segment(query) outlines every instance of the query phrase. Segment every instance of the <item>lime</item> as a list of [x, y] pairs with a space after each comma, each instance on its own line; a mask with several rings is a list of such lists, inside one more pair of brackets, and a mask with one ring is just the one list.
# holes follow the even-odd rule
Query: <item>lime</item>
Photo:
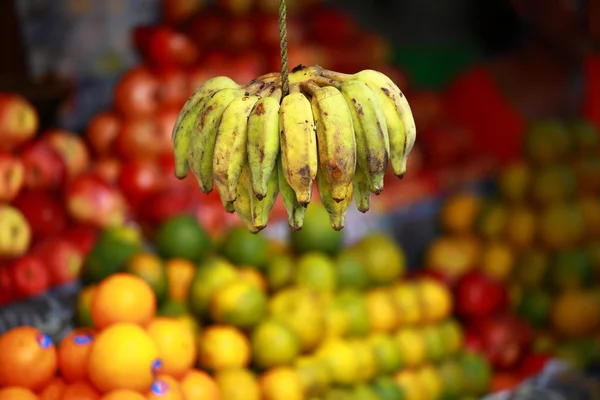
[[161, 303], [166, 299], [168, 292], [168, 279], [165, 265], [162, 259], [154, 254], [148, 253], [138, 253], [131, 257], [126, 266], [125, 271], [141, 278], [149, 284], [153, 290], [157, 299], [157, 303]]
[[548, 293], [540, 289], [530, 290], [524, 292], [517, 307], [518, 314], [528, 320], [534, 327], [541, 328], [545, 327], [547, 323], [552, 303], [552, 298]]
[[348, 249], [342, 249], [335, 259], [338, 289], [351, 289], [362, 290], [369, 286], [370, 281], [369, 276], [364, 266], [359, 259], [358, 256]]
[[297, 260], [297, 276], [296, 280], [298, 285], [304, 287], [317, 291], [326, 292], [333, 292], [336, 287], [336, 278], [335, 265], [331, 259], [323, 253], [315, 252], [308, 252], [299, 256]]
[[196, 269], [195, 274], [190, 285], [188, 293], [188, 304], [191, 312], [196, 316], [201, 318], [206, 316], [208, 311], [210, 298], [218, 289], [230, 282], [239, 279], [238, 273], [234, 266], [230, 264], [227, 260], [220, 258], [212, 258], [201, 265]]
[[298, 339], [293, 332], [287, 326], [276, 320], [270, 319], [260, 323], [254, 330], [251, 335], [252, 356], [255, 364], [262, 369], [266, 369], [278, 366], [290, 365], [300, 352], [300, 348]]
[[243, 265], [261, 268], [267, 263], [269, 255], [269, 243], [266, 237], [260, 234], [253, 234], [243, 227], [236, 227], [227, 232], [221, 247], [221, 253], [235, 265]]
[[210, 298], [210, 315], [215, 322], [232, 326], [243, 329], [250, 328], [256, 325], [263, 317], [267, 310], [267, 301], [265, 293], [258, 287], [251, 282], [240, 280], [233, 280], [217, 289]]
[[463, 372], [459, 364], [454, 360], [448, 360], [440, 364], [438, 368], [438, 372], [442, 382], [442, 394], [441, 398], [449, 400], [458, 399], [463, 392], [464, 382]]
[[158, 229], [155, 238], [155, 242], [158, 253], [164, 258], [180, 258], [187, 259], [191, 261], [199, 261], [208, 253], [212, 246], [210, 238], [194, 217], [187, 215], [179, 215], [171, 218], [163, 222]]
[[423, 339], [425, 346], [427, 356], [427, 360], [434, 363], [439, 363], [443, 359], [446, 354], [445, 353], [444, 339], [440, 330], [437, 325], [429, 325], [421, 328], [420, 333]]
[[295, 252], [300, 253], [311, 251], [320, 251], [331, 255], [336, 253], [342, 247], [344, 236], [342, 232], [333, 230], [330, 223], [329, 215], [325, 209], [321, 204], [311, 203], [307, 208], [304, 220], [304, 224], [302, 230], [295, 232], [291, 232], [290, 237], [291, 245]]
[[294, 283], [296, 272], [296, 264], [294, 258], [287, 254], [281, 254], [274, 257], [266, 264], [265, 271], [268, 287], [270, 291], [277, 291]]
[[130, 258], [134, 255], [142, 251], [142, 242], [140, 233], [135, 229], [128, 227], [112, 227], [102, 231], [98, 239], [86, 258], [83, 270], [83, 279], [85, 283], [97, 283], [112, 274], [118, 272], [122, 272]]
[[341, 306], [347, 316], [348, 326], [348, 334], [351, 336], [365, 336], [371, 328], [370, 325], [369, 312], [366, 300], [362, 293], [353, 291], [346, 291], [339, 294], [335, 301]]
[[400, 348], [393, 337], [383, 334], [373, 334], [368, 337], [368, 342], [375, 357], [378, 371], [383, 375], [390, 374], [400, 369], [403, 364], [403, 360]]
[[77, 327], [87, 327], [91, 328], [95, 326], [94, 325], [91, 315], [90, 308], [92, 299], [95, 292], [96, 286], [94, 285], [90, 285], [83, 288], [79, 293], [77, 299], [77, 303], [75, 315], [75, 320]]
[[337, 338], [332, 338], [325, 341], [316, 351], [316, 356], [325, 362], [331, 371], [332, 381], [337, 384], [348, 385], [353, 384], [359, 381], [361, 373], [359, 360], [355, 351], [350, 342]]
[[380, 400], [404, 400], [405, 398], [404, 394], [401, 388], [396, 383], [392, 377], [386, 376], [382, 376], [377, 378], [373, 381], [371, 386], [373, 390], [377, 396]]
[[391, 237], [381, 233], [377, 233], [366, 236], [353, 246], [355, 253], [363, 263], [370, 281], [375, 284], [388, 284], [401, 277], [405, 269], [405, 257], [402, 250]]
[[488, 393], [491, 383], [492, 371], [490, 366], [483, 356], [473, 353], [463, 353], [458, 359], [464, 379], [464, 394], [475, 396], [482, 396]]
[[312, 398], [309, 396], [319, 396], [324, 394], [329, 388], [331, 381], [331, 373], [326, 363], [315, 356], [308, 356], [304, 355], [296, 359], [294, 365], [300, 378], [306, 393], [307, 398]]
[[380, 399], [375, 391], [370, 385], [366, 384], [360, 384], [355, 386], [352, 392], [351, 398], [358, 400], [378, 400]]
[[589, 253], [583, 250], [565, 250], [557, 253], [552, 260], [548, 277], [552, 286], [559, 291], [565, 289], [576, 289], [586, 287], [594, 281], [594, 271]]
[[172, 317], [179, 317], [188, 314], [188, 308], [187, 303], [176, 300], [168, 299], [159, 307], [157, 311], [157, 315], [161, 316]]

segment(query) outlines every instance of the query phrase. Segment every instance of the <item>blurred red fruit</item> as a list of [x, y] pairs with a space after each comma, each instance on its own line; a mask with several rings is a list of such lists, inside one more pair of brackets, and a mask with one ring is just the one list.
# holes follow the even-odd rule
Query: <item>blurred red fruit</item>
[[29, 223], [34, 241], [47, 237], [55, 236], [63, 232], [67, 225], [67, 216], [66, 211], [58, 200], [51, 192], [39, 190], [27, 191], [18, 196], [13, 203], [15, 207], [19, 209]]
[[113, 149], [113, 144], [121, 129], [121, 119], [114, 112], [102, 112], [93, 117], [89, 122], [86, 128], [86, 137], [96, 155], [102, 156], [110, 154]]
[[92, 169], [90, 172], [104, 180], [106, 182], [111, 184], [116, 183], [122, 167], [122, 163], [119, 159], [112, 157], [104, 157], [95, 161]]
[[13, 284], [16, 290], [17, 294], [23, 297], [37, 296], [45, 292], [50, 287], [50, 278], [48, 270], [42, 260], [35, 256], [30, 255], [26, 255], [10, 263], [10, 270]]
[[114, 96], [114, 102], [116, 109], [126, 117], [135, 117], [151, 115], [155, 112], [158, 102], [159, 83], [157, 79], [146, 66], [140, 65], [129, 70], [120, 80], [115, 87]]
[[25, 177], [25, 168], [20, 158], [10, 153], [0, 152], [0, 202], [11, 202], [19, 193], [24, 185]]
[[48, 141], [53, 148], [57, 151], [66, 167], [67, 177], [70, 179], [84, 172], [88, 169], [90, 162], [90, 157], [88, 149], [85, 143], [81, 137], [75, 133], [59, 129], [52, 129], [44, 133], [42, 138]]
[[503, 310], [506, 308], [508, 298], [506, 289], [502, 283], [494, 280], [478, 270], [474, 270], [468, 272], [459, 279], [454, 289], [455, 295], [455, 306], [457, 314], [462, 317], [474, 319], [490, 315]]
[[149, 195], [158, 191], [162, 186], [163, 177], [160, 169], [153, 161], [146, 161], [139, 160], [135, 161], [131, 161], [123, 165], [118, 180], [118, 184], [121, 191], [131, 206], [135, 208], [139, 206]]
[[156, 76], [160, 83], [159, 94], [158, 98], [161, 107], [172, 107], [181, 108], [191, 93], [190, 93], [189, 88], [188, 77], [184, 69], [174, 68], [169, 69], [165, 69], [156, 73]]
[[166, 23], [173, 25], [178, 25], [188, 20], [199, 12], [202, 8], [203, 4], [203, 0], [162, 0], [162, 15]]
[[32, 248], [30, 254], [36, 256], [43, 261], [49, 273], [50, 281], [52, 285], [61, 285], [77, 281], [83, 265], [84, 257], [81, 251], [71, 242], [63, 238], [54, 237], [56, 238], [47, 238], [42, 241]]
[[174, 29], [167, 26], [160, 26], [151, 32], [146, 45], [146, 58], [151, 65], [159, 70], [166, 68], [171, 68], [185, 66], [190, 66], [198, 60], [199, 54], [198, 48], [194, 42], [184, 34]]
[[127, 119], [123, 122], [121, 130], [115, 142], [115, 149], [117, 154], [124, 160], [134, 160], [138, 159], [151, 160], [155, 159], [162, 153], [161, 130], [154, 116], [147, 116]]
[[66, 167], [59, 153], [46, 141], [35, 141], [25, 146], [21, 152], [21, 159], [24, 165], [25, 173], [24, 186], [29, 189], [56, 189], [62, 185], [65, 181], [66, 175]]
[[99, 232], [98, 228], [90, 225], [82, 224], [76, 224], [69, 227], [62, 233], [61, 237], [68, 241], [78, 248], [82, 255], [85, 257], [93, 247], [97, 239]]

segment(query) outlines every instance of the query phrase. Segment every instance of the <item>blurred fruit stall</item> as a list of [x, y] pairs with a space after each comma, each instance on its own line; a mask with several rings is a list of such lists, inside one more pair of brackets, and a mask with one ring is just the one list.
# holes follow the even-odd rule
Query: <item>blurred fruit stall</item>
[[[102, 65], [96, 73], [126, 69], [113, 84], [74, 82], [73, 107], [49, 129], [39, 129], [39, 113], [21, 94], [0, 92], [0, 399], [132, 399], [399, 400], [472, 399], [519, 386], [520, 395], [546, 390], [560, 380], [576, 400], [575, 389], [592, 392], [597, 388], [573, 372], [571, 365], [583, 369], [600, 364], [600, 242], [600, 157], [597, 131], [585, 122], [569, 124], [543, 121], [532, 126], [526, 140], [527, 160], [498, 169], [491, 161], [474, 156], [467, 132], [451, 123], [439, 92], [416, 85], [385, 38], [365, 30], [342, 9], [315, 1], [288, 1], [289, 64], [319, 64], [348, 74], [371, 67], [389, 75], [408, 96], [419, 132], [404, 179], [386, 175], [385, 192], [371, 198], [371, 210], [365, 215], [352, 208], [342, 232], [332, 231], [328, 214], [318, 201], [308, 207], [302, 231], [290, 232], [284, 205], [278, 200], [264, 233], [250, 235], [235, 215], [226, 213], [216, 192], [203, 195], [194, 176], [176, 180], [170, 135], [180, 110], [194, 88], [211, 77], [224, 74], [241, 83], [280, 68], [277, 1], [223, 1], [207, 5], [200, 1], [160, 1], [162, 22], [152, 13], [141, 13], [112, 34], [130, 34], [136, 53], [90, 55], [81, 77]], [[119, 12], [126, 2], [106, 2], [104, 12]], [[91, 2], [74, 2], [81, 14], [92, 13]], [[35, 16], [34, 2], [22, 2], [20, 12]], [[86, 108], [98, 100], [110, 99], [101, 110]], [[72, 43], [73, 47], [103, 50], [90, 44]]]

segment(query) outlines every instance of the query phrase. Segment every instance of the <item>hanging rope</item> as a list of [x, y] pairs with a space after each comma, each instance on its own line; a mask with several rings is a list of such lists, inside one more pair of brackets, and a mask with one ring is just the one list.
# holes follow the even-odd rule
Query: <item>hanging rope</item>
[[289, 93], [288, 67], [287, 36], [287, 28], [286, 23], [287, 15], [286, 0], [279, 0], [279, 16], [278, 21], [279, 25], [280, 45], [281, 76], [282, 82], [282, 98]]

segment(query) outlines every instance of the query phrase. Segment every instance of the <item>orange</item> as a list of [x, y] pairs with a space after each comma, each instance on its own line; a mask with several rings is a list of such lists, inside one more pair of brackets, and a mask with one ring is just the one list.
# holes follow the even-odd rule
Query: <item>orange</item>
[[61, 376], [68, 382], [73, 382], [87, 378], [86, 366], [93, 339], [94, 332], [90, 329], [84, 328], [74, 330], [63, 339], [58, 348], [58, 365]]
[[178, 258], [173, 258], [168, 260], [167, 260], [165, 264], [168, 282], [168, 297], [174, 300], [181, 301], [187, 301], [188, 291], [196, 270], [196, 265], [189, 260]]
[[173, 378], [167, 375], [159, 375], [153, 383], [151, 388], [147, 396], [147, 400], [183, 400], [184, 398], [182, 393], [178, 382]]
[[200, 335], [198, 351], [199, 364], [203, 367], [215, 371], [233, 368], [242, 368], [248, 365], [251, 353], [249, 340], [241, 331], [231, 326], [219, 325], [213, 325], [206, 328]]
[[461, 192], [452, 196], [443, 207], [440, 213], [440, 220], [442, 228], [449, 233], [463, 234], [471, 232], [476, 220], [481, 204], [481, 199], [474, 194], [467, 192]]
[[34, 327], [23, 326], [12, 329], [0, 337], [0, 386], [18, 386], [38, 391], [53, 378], [57, 370], [57, 351], [49, 336]]
[[117, 389], [129, 389], [144, 393], [149, 390], [154, 380], [154, 375], [160, 367], [161, 363], [158, 357], [158, 348], [147, 333], [140, 326], [130, 323], [121, 323], [113, 325], [98, 333], [92, 345], [88, 360], [88, 369], [89, 379], [100, 392], [104, 393]]
[[185, 400], [220, 400], [220, 391], [214, 379], [208, 374], [206, 372], [194, 369], [185, 374], [180, 383], [180, 388]]
[[67, 385], [60, 400], [98, 400], [101, 396], [99, 392], [92, 386], [88, 382], [84, 381], [78, 381]]
[[91, 312], [92, 318], [96, 327], [101, 329], [115, 323], [124, 322], [128, 322], [143, 325], [147, 324], [153, 317], [156, 311], [156, 297], [150, 285], [142, 279], [132, 274], [126, 273], [118, 273], [110, 276], [99, 283], [92, 301], [91, 308]]
[[20, 387], [5, 387], [0, 389], [0, 400], [38, 400], [38, 397], [34, 393], [27, 389]]
[[241, 267], [238, 271], [240, 276], [243, 280], [256, 285], [260, 289], [265, 293], [267, 289], [267, 283], [265, 278], [256, 268], [252, 267]]
[[135, 391], [130, 390], [126, 389], [118, 389], [110, 392], [102, 396], [100, 400], [146, 400], [146, 397]]
[[58, 376], [51, 379], [42, 389], [39, 393], [39, 400], [61, 400], [62, 396], [67, 385], [63, 378]]
[[194, 335], [186, 325], [177, 319], [166, 317], [157, 317], [148, 325], [147, 332], [158, 348], [159, 356], [162, 361], [162, 367], [161, 372], [175, 377], [179, 377], [192, 368], [196, 360], [197, 350], [196, 341]]

